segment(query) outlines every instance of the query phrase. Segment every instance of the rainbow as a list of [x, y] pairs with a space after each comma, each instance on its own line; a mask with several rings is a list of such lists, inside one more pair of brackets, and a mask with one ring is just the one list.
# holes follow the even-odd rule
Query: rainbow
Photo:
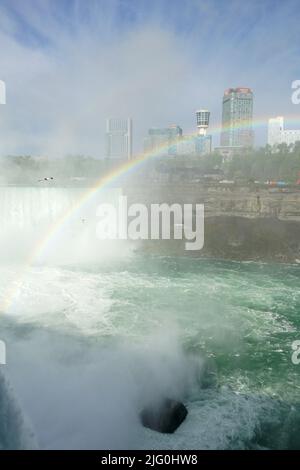
[[[59, 236], [61, 231], [68, 220], [93, 197], [103, 190], [118, 181], [119, 178], [134, 171], [142, 166], [146, 161], [159, 157], [163, 152], [167, 152], [170, 147], [169, 145], [163, 145], [150, 152], [145, 152], [133, 159], [128, 161], [114, 169], [106, 175], [99, 178], [94, 184], [81, 194], [74, 204], [64, 211], [50, 227], [50, 228], [38, 242], [29, 256], [22, 271], [17, 280], [7, 293], [4, 301], [0, 307], [2, 311], [8, 307], [12, 301], [16, 292], [21, 284], [21, 278], [25, 270], [34, 264], [39, 262], [50, 243], [55, 243]], [[253, 130], [259, 128], [263, 128], [267, 126], [268, 118], [261, 118], [253, 121], [252, 126]], [[221, 132], [228, 129], [221, 126], [217, 126], [209, 130], [209, 135], [216, 136], [221, 134]], [[291, 117], [284, 120], [290, 126], [292, 125], [300, 127], [300, 122], [299, 118]], [[192, 133], [182, 138], [181, 142], [187, 143], [195, 137], [198, 133]], [[233, 127], [235, 129], [247, 129], [250, 125], [246, 122], [243, 124], [239, 124]]]
[[[76, 212], [80, 208], [99, 192], [107, 188], [111, 185], [118, 181], [118, 179], [125, 175], [135, 171], [143, 165], [148, 160], [157, 158], [163, 153], [168, 151], [171, 146], [164, 144], [156, 148], [155, 151], [145, 152], [133, 159], [129, 160], [115, 168], [106, 175], [101, 177], [79, 197], [77, 201], [60, 216], [50, 228], [48, 232], [39, 241], [30, 255], [27, 264], [30, 265], [39, 260], [50, 242], [55, 242], [55, 239], [59, 236], [59, 232], [67, 220], [73, 216]], [[199, 133], [192, 133], [183, 137], [181, 141], [183, 143], [187, 143], [193, 140]], [[211, 129], [209, 135], [218, 135], [223, 131], [227, 129], [220, 126], [218, 126]], [[265, 120], [255, 121], [256, 128], [266, 124]], [[247, 123], [243, 125], [235, 126], [236, 129], [248, 128], [249, 126]]]
[[[133, 159], [126, 162], [113, 170], [103, 177], [99, 178], [94, 185], [81, 195], [74, 205], [73, 205], [61, 215], [42, 239], [38, 243], [31, 254], [28, 260], [28, 264], [32, 264], [35, 260], [39, 258], [42, 253], [52, 239], [58, 236], [60, 228], [63, 227], [65, 221], [67, 220], [92, 197], [100, 191], [106, 188], [111, 184], [117, 182], [119, 178], [137, 169], [147, 161], [159, 157], [162, 152], [167, 152], [170, 147], [169, 145], [163, 145], [150, 152], [145, 152]], [[261, 118], [253, 121], [252, 126], [253, 130], [265, 127], [268, 121], [268, 118]], [[228, 129], [219, 125], [213, 128], [209, 131], [209, 135], [216, 136], [220, 135], [222, 131], [227, 131]], [[294, 125], [300, 128], [300, 120], [293, 117], [284, 120], [289, 126]], [[184, 137], [180, 142], [187, 143], [193, 139], [199, 134], [196, 133], [191, 133]], [[239, 124], [230, 128], [242, 130], [249, 128], [249, 123], [245, 122], [244, 124]]]

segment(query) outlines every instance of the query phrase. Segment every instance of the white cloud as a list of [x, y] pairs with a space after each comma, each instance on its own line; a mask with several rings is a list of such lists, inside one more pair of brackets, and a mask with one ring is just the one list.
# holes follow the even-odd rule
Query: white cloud
[[[300, 78], [293, 75], [295, 51], [289, 41], [296, 38], [298, 29], [292, 15], [292, 2], [271, 13], [272, 23], [268, 25], [268, 16], [260, 1], [242, 5], [237, 1], [228, 2], [228, 9], [216, 8], [218, 2], [189, 0], [179, 7], [176, 1], [168, 17], [162, 10], [163, 1], [154, 2], [152, 9], [133, 8], [130, 2], [106, 2], [90, 0], [88, 9], [85, 2], [77, 0], [69, 16], [55, 1], [20, 1], [13, 2], [17, 16], [0, 6], [0, 43], [1, 47], [0, 66], [1, 78], [7, 83], [7, 105], [1, 108], [0, 123], [0, 153], [27, 153], [57, 155], [68, 153], [80, 153], [103, 156], [104, 123], [106, 116], [131, 116], [134, 121], [135, 150], [141, 150], [143, 138], [150, 126], [163, 126], [175, 123], [183, 126], [185, 131], [194, 130], [194, 110], [200, 106], [211, 108], [213, 125], [219, 123], [221, 118], [221, 101], [224, 87], [241, 85], [253, 87], [255, 92], [255, 110], [258, 115], [298, 112], [290, 103], [290, 80]], [[121, 4], [128, 15], [133, 17], [130, 28], [130, 19], [123, 22], [120, 13]], [[288, 18], [287, 30], [280, 29]]]

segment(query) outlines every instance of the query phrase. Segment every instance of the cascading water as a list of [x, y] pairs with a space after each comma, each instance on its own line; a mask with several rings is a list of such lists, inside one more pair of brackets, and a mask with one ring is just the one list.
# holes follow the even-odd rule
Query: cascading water
[[[101, 202], [109, 202], [116, 205], [121, 189], [102, 190], [90, 197], [83, 203], [79, 203], [85, 196], [86, 190], [78, 188], [32, 187], [25, 188], [17, 187], [0, 187], [0, 214], [1, 218], [0, 237], [0, 261], [14, 263], [39, 262], [39, 253], [38, 246], [45, 240], [45, 248], [40, 261], [48, 264], [71, 263], [78, 261], [89, 262], [102, 258], [110, 247], [106, 242], [104, 251], [96, 235], [97, 217], [97, 208]], [[49, 237], [53, 231], [54, 235]]]
[[[1, 244], [0, 292], [0, 338], [7, 344], [7, 365], [1, 366], [11, 386], [0, 377], [0, 410], [6, 421], [0, 421], [0, 445], [4, 448], [25, 448], [35, 445], [27, 425], [23, 425], [24, 414], [32, 425], [39, 448], [208, 448], [292, 448], [298, 445], [299, 416], [298, 395], [300, 386], [298, 369], [291, 361], [291, 342], [298, 338], [300, 300], [298, 267], [160, 257], [134, 253], [125, 242], [107, 245], [95, 238], [95, 209], [100, 200], [98, 196], [74, 213], [29, 265], [24, 266], [24, 261], [57, 220], [82, 195], [82, 189], [46, 188], [0, 188]], [[187, 419], [173, 435], [160, 435], [141, 426], [138, 418], [140, 409], [153, 398], [163, 396], [184, 400], [189, 412]], [[113, 190], [104, 200], [115, 201], [119, 193]], [[12, 388], [21, 406], [16, 404]]]

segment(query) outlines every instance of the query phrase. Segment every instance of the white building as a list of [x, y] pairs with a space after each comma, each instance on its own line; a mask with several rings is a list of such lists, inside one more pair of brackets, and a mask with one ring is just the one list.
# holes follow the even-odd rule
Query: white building
[[284, 118], [280, 116], [279, 116], [275, 118], [270, 118], [268, 122], [268, 144], [272, 146], [280, 144], [282, 141], [282, 134], [284, 127]]
[[282, 142], [287, 144], [288, 145], [293, 145], [296, 143], [294, 142], [300, 141], [300, 130], [284, 130], [283, 133]]
[[282, 143], [289, 145], [293, 145], [296, 141], [300, 141], [300, 130], [284, 130], [284, 118], [281, 116], [277, 116], [279, 117], [269, 119], [268, 126], [268, 144], [272, 146], [276, 146]]
[[120, 118], [108, 118], [106, 121], [106, 157], [112, 159], [123, 159], [127, 160], [131, 159], [132, 155], [132, 120], [129, 118], [124, 119]]

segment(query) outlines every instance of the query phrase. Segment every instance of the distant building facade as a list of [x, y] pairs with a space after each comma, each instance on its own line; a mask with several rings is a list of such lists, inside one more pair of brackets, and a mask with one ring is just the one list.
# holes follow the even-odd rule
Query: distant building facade
[[204, 137], [207, 133], [207, 130], [209, 126], [210, 112], [206, 109], [200, 109], [196, 111], [196, 119], [198, 131], [199, 135], [203, 135]]
[[178, 142], [177, 149], [177, 154], [185, 156], [199, 156], [206, 155], [211, 153], [212, 145], [212, 135], [207, 135], [207, 131], [209, 126], [210, 112], [206, 109], [200, 109], [196, 111], [196, 125], [198, 129], [198, 135], [193, 135], [183, 136], [182, 140]]
[[282, 134], [284, 126], [284, 118], [280, 116], [279, 116], [275, 118], [270, 118], [268, 122], [268, 144], [272, 146], [276, 145], [281, 143], [282, 139]]
[[106, 157], [110, 159], [123, 160], [128, 160], [132, 158], [132, 122], [131, 118], [108, 118], [106, 121]]
[[200, 109], [196, 111], [196, 125], [198, 129], [198, 133], [195, 135], [183, 135], [181, 127], [174, 125], [167, 128], [153, 128], [149, 129], [147, 137], [144, 142], [144, 152], [154, 152], [158, 155], [163, 156], [173, 156], [177, 155], [186, 156], [199, 156], [211, 153], [212, 147], [212, 136], [207, 134], [207, 132], [209, 125], [210, 112], [205, 109]]
[[278, 145], [284, 143], [288, 145], [294, 145], [296, 141], [300, 141], [300, 130], [288, 130], [284, 129], [284, 117], [280, 116], [274, 118], [270, 118], [268, 124], [268, 144], [273, 147]]
[[249, 88], [238, 87], [240, 88], [230, 88], [225, 90], [223, 98], [222, 115], [221, 147], [229, 146], [230, 147], [252, 147], [254, 142], [254, 137], [252, 125], [253, 115], [253, 91]]
[[212, 143], [212, 139], [210, 135], [203, 136], [197, 135], [192, 135], [188, 136], [184, 136], [181, 141], [178, 142], [177, 147], [177, 155], [195, 156], [199, 156], [206, 155], [211, 153]]
[[182, 129], [177, 125], [173, 125], [166, 128], [150, 128], [148, 131], [148, 135], [144, 142], [144, 152], [157, 152], [157, 154], [162, 156], [167, 155], [176, 155], [178, 150], [178, 144], [182, 137]]

